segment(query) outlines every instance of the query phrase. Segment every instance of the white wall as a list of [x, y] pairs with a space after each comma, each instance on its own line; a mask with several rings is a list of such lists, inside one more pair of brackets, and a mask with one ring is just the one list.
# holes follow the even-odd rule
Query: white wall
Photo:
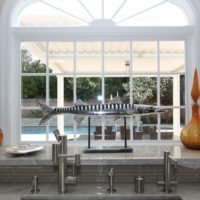
[[3, 5], [5, 1], [6, 0], [0, 0], [0, 12], [1, 12]]

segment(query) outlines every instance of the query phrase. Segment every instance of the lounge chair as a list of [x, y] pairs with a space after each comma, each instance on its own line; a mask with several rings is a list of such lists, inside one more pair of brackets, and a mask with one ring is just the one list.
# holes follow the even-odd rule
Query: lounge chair
[[[112, 126], [106, 126], [105, 129], [105, 140], [115, 140], [116, 136], [116, 133], [112, 131]], [[96, 131], [94, 133], [94, 139], [97, 140], [103, 139], [102, 138], [102, 126], [96, 126]]]
[[94, 139], [97, 140], [101, 140], [102, 138], [102, 126], [97, 126], [95, 127], [96, 131], [94, 133]]
[[149, 132], [151, 141], [152, 140], [157, 140], [158, 136], [157, 132], [156, 131], [156, 126], [149, 126]]
[[135, 129], [137, 127], [133, 126], [133, 139], [136, 140], [142, 140], [143, 136], [143, 132], [136, 132]]

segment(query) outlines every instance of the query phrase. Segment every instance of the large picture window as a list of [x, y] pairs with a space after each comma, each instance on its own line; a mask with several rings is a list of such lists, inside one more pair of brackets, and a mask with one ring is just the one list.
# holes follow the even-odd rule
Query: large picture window
[[[63, 106], [67, 107], [72, 106], [79, 98], [88, 103], [95, 104], [109, 103], [115, 96], [119, 96], [125, 103], [149, 104], [169, 110], [163, 114], [143, 116], [137, 119], [133, 117], [127, 118], [128, 141], [141, 140], [164, 140], [172, 139], [179, 140], [180, 130], [184, 124], [188, 122], [191, 116], [191, 107], [190, 90], [192, 83], [192, 76], [195, 66], [199, 66], [197, 56], [197, 36], [194, 32], [197, 20], [192, 3], [186, 1], [146, 0], [43, 0], [16, 1], [6, 0], [2, 9], [1, 38], [1, 85], [2, 97], [0, 102], [2, 114], [1, 127], [5, 134], [4, 145], [16, 145], [23, 141], [40, 141], [44, 142], [56, 140], [52, 132], [56, 127], [71, 140], [83, 141], [87, 139], [87, 117], [80, 119], [66, 114], [54, 116], [46, 123], [39, 125], [42, 114], [39, 103], [43, 102], [52, 107]], [[124, 139], [123, 118], [91, 117], [91, 130], [93, 139], [97, 141], [103, 140], [120, 140]], [[142, 134], [137, 134], [139, 129], [136, 125], [138, 121], [144, 124]]]
[[[87, 140], [88, 127], [87, 116], [81, 118], [67, 114], [63, 115], [53, 116], [49, 121], [42, 125], [38, 125], [42, 115], [39, 102], [46, 103], [51, 106], [69, 107], [79, 99], [89, 104], [96, 104], [109, 103], [116, 96], [120, 97], [124, 103], [144, 104], [157, 106], [161, 108], [165, 108], [168, 112], [161, 114], [143, 116], [139, 119], [143, 122], [143, 129], [139, 136], [136, 131], [136, 123], [138, 119], [134, 117], [127, 118], [128, 140], [159, 140], [178, 139], [181, 128], [185, 121], [184, 109], [185, 103], [184, 89], [185, 81], [185, 56], [184, 41], [100, 41], [85, 41], [57, 42], [53, 41], [31, 42], [21, 42], [21, 141], [51, 141], [55, 139], [52, 133], [55, 128], [59, 128], [62, 134], [67, 134], [71, 140]], [[120, 140], [124, 138], [123, 131], [123, 118], [100, 116], [92, 116], [91, 123], [92, 138], [95, 140]]]

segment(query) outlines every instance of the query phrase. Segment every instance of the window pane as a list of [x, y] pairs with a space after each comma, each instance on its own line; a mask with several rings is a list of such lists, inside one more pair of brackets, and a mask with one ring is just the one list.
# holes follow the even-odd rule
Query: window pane
[[173, 78], [171, 77], [161, 77], [160, 80], [160, 93], [161, 105], [173, 105]]
[[[56, 139], [53, 133], [53, 132], [55, 129], [59, 129], [58, 126], [58, 119], [57, 121], [58, 115], [52, 115], [52, 117], [44, 124], [48, 125], [48, 137], [49, 141], [56, 141]], [[59, 130], [61, 135], [62, 134], [64, 134], [60, 131], [62, 130]]]
[[107, 25], [109, 21], [113, 26], [113, 22], [121, 26], [184, 26], [188, 25], [188, 21], [187, 17], [183, 11], [177, 6], [173, 3], [161, 0], [139, 0], [141, 1], [129, 0], [125, 1], [121, 0], [107, 0], [102, 2], [102, 0], [71, 0], [66, 2], [66, 0], [48, 0], [44, 1], [35, 2], [29, 5], [22, 10], [19, 15], [17, 21], [14, 25], [38, 27], [46, 26], [51, 27], [80, 26], [87, 25], [99, 22], [101, 26], [103, 22]]
[[177, 73], [181, 73], [185, 72], [185, 55], [184, 42], [182, 41], [162, 41], [164, 42], [160, 42], [160, 72]]
[[133, 102], [139, 104], [149, 104], [156, 105], [157, 99], [157, 82], [155, 77], [134, 77], [133, 80]]
[[130, 54], [129, 56], [130, 51], [130, 47], [129, 42], [105, 42], [104, 45], [104, 62], [105, 68], [104, 66], [105, 72], [120, 73], [129, 73], [130, 69]]
[[67, 77], [65, 77], [64, 80], [64, 104], [66, 107], [71, 106], [73, 106], [73, 78]]
[[23, 110], [22, 108], [21, 113], [21, 141], [45, 141], [46, 139], [46, 132], [47, 134], [46, 127], [44, 126], [39, 126], [39, 123], [42, 116], [42, 111], [40, 110], [33, 109]]
[[88, 103], [94, 104], [97, 103], [101, 103], [101, 97], [102, 99], [101, 90], [101, 79], [99, 78], [84, 77], [82, 78], [77, 78], [77, 99], [80, 99]]
[[21, 72], [24, 73], [46, 73], [46, 43], [44, 42], [24, 42], [22, 43], [21, 44]]
[[130, 102], [129, 97], [129, 78], [127, 77], [106, 77], [105, 80], [105, 102], [109, 102], [113, 99], [111, 98], [118, 96], [122, 98], [124, 102], [125, 104], [125, 102], [129, 103]]
[[153, 73], [157, 72], [157, 43], [155, 42], [151, 42], [145, 41], [143, 42], [133, 42], [132, 45], [132, 50], [133, 54], [132, 58], [133, 60], [132, 67], [132, 71], [137, 73], [140, 72], [149, 72]]
[[72, 73], [74, 69], [74, 54], [73, 43], [71, 42], [50, 42], [49, 45], [49, 69], [50, 73]]
[[158, 136], [157, 125], [145, 125], [143, 126], [142, 139], [145, 140], [157, 140], [158, 138]]
[[161, 0], [142, 0], [138, 1], [128, 0], [122, 10], [114, 19], [118, 22], [117, 24], [121, 26], [184, 26], [188, 25], [188, 22], [187, 17], [183, 11], [178, 7], [172, 3]]
[[161, 136], [161, 140], [166, 140], [173, 139], [174, 135], [173, 124], [173, 109], [168, 109], [168, 112], [164, 113], [161, 114], [161, 127], [160, 132]]
[[22, 106], [27, 107], [39, 107], [39, 102], [45, 102], [46, 94], [46, 77], [42, 76], [22, 76], [21, 79], [21, 86], [22, 96], [21, 103], [22, 101]]
[[76, 51], [77, 49], [76, 58], [77, 60], [76, 65], [76, 69], [77, 73], [87, 73], [85, 72], [92, 73], [90, 72], [96, 73], [100, 73], [102, 68], [101, 53], [101, 42], [77, 42], [77, 44]]
[[83, 18], [89, 17], [78, 2], [73, 0], [67, 2], [66, 4], [66, 0], [49, 0], [47, 1], [39, 2], [35, 2], [31, 4], [24, 9], [22, 11], [19, 16], [18, 20], [17, 25], [28, 27], [49, 27], [49, 26], [53, 27], [58, 26], [56, 27], [71, 26], [79, 26], [87, 24], [83, 21], [73, 17], [65, 13], [70, 12], [78, 16], [79, 17], [85, 19]]
[[157, 114], [153, 114], [151, 115], [147, 115], [141, 116], [141, 121], [143, 122], [142, 139], [145, 140], [156, 140], [158, 139], [157, 122]]
[[[103, 126], [104, 116], [91, 116], [91, 140], [102, 140], [103, 138]], [[85, 129], [85, 132], [82, 137], [82, 134], [80, 137], [81, 140], [88, 139], [88, 129]], [[86, 128], [86, 125], [85, 126]]]

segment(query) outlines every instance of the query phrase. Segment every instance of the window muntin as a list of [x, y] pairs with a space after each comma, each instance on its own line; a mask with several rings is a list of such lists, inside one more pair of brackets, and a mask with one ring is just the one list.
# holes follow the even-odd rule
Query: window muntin
[[[16, 26], [31, 27], [56, 27], [79, 26], [97, 25], [104, 26], [116, 26], [114, 25], [123, 26], [185, 26], [189, 24], [187, 17], [181, 9], [174, 4], [165, 0], [139, 0], [141, 1], [135, 0], [85, 0], [42, 0], [33, 3], [23, 9], [18, 17]], [[170, 15], [168, 14], [170, 9]]]
[[[63, 72], [62, 74], [58, 73], [47, 73], [51, 70], [49, 62], [51, 51], [49, 51], [51, 44], [60, 46], [61, 43], [51, 41], [49, 42], [43, 42], [46, 48], [43, 49], [47, 54], [45, 59], [49, 65], [46, 66], [46, 73], [38, 74], [37, 72], [26, 73], [22, 72], [21, 76], [22, 84], [22, 99], [21, 138], [23, 140], [36, 140], [38, 141], [41, 136], [41, 140], [54, 140], [52, 133], [53, 128], [58, 127], [58, 121], [57, 116], [52, 117], [50, 121], [41, 126], [38, 126], [39, 122], [41, 116], [36, 112], [29, 112], [25, 115], [25, 110], [39, 110], [38, 104], [39, 100], [48, 103], [52, 106], [61, 106], [58, 102], [58, 95], [60, 88], [58, 80], [59, 78], [63, 77], [64, 81], [63, 89], [64, 91], [64, 97], [63, 106], [72, 106], [74, 101], [79, 98], [94, 103], [101, 103], [103, 91], [105, 92], [105, 103], [109, 102], [111, 98], [118, 95], [123, 97], [124, 102], [130, 102], [132, 99], [134, 103], [147, 103], [160, 106], [163, 105], [167, 108], [171, 108], [174, 106], [170, 95], [170, 103], [163, 104], [161, 93], [157, 93], [162, 89], [162, 79], [169, 76], [169, 80], [177, 76], [181, 76], [179, 86], [184, 85], [184, 78], [185, 68], [180, 74], [180, 71], [169, 72], [166, 70], [164, 74], [159, 70], [160, 63], [158, 58], [160, 58], [163, 51], [160, 52], [158, 47], [166, 43], [163, 41], [151, 41], [151, 43], [157, 46], [153, 59], [157, 58], [157, 63], [156, 67], [158, 70], [154, 73], [150, 70], [140, 74], [130, 70], [127, 70], [125, 74], [121, 73], [122, 72], [116, 73], [106, 72], [105, 69], [106, 62], [105, 62], [107, 51], [105, 47], [108, 44], [114, 44], [109, 48], [116, 52], [117, 52], [117, 44], [122, 42], [116, 41], [117, 42], [104, 41], [96, 41], [97, 45], [99, 43], [101, 47], [97, 52], [101, 52], [101, 58], [97, 58], [102, 63], [102, 67], [98, 74], [95, 72], [88, 75], [84, 72], [76, 71], [76, 66], [77, 60], [74, 60], [74, 69], [73, 73]], [[154, 80], [153, 89], [154, 87], [154, 96], [148, 97], [142, 102], [137, 102], [129, 95], [134, 95], [134, 91], [135, 87], [130, 85], [130, 80], [132, 76], [134, 80], [141, 77], [143, 81], [148, 78]], [[162, 133], [164, 127], [173, 130], [173, 123], [174, 117], [170, 114], [167, 121], [163, 121], [163, 116], [161, 119], [161, 124], [159, 125], [158, 115], [141, 117], [145, 128], [148, 126], [154, 126], [154, 132], [147, 138], [150, 139], [169, 139], [158, 135]], [[43, 93], [34, 100], [32, 104], [24, 104], [24, 101], [31, 100], [31, 96], [25, 97], [23, 86], [24, 88], [23, 80], [25, 76], [30, 83], [33, 77], [34, 79], [41, 78], [45, 79], [42, 92], [37, 91], [38, 94]], [[62, 130], [76, 140], [78, 135], [82, 134], [85, 135], [82, 139], [87, 139], [87, 119], [83, 120], [81, 124], [77, 124], [74, 120], [66, 121], [70, 118], [64, 115], [62, 121], [66, 127]], [[80, 79], [91, 79], [98, 80], [98, 86], [95, 94], [90, 100], [86, 97], [82, 98], [82, 91], [78, 87]], [[95, 126], [102, 125], [103, 127], [112, 126], [112, 131], [119, 131], [120, 127], [123, 123], [123, 119], [120, 119], [117, 123], [111, 120], [101, 118], [97, 120], [92, 117], [92, 122]], [[116, 54], [114, 60], [118, 55], [120, 58], [126, 55], [125, 62], [128, 56], [130, 63], [134, 63], [134, 59], [138, 58], [134, 54], [134, 49], [128, 48], [130, 49], [129, 56], [126, 50], [127, 48], [122, 48], [119, 54]], [[184, 121], [184, 110], [180, 105], [184, 105], [184, 94], [180, 92], [181, 104], [176, 102], [175, 107], [180, 106], [181, 109], [181, 115], [180, 119], [181, 125]], [[78, 51], [77, 46], [79, 42], [74, 40], [72, 52], [77, 55]], [[136, 47], [138, 42], [132, 41], [126, 41], [122, 43], [130, 46]], [[132, 127], [134, 124], [134, 120], [127, 119], [131, 131], [134, 131]], [[119, 82], [124, 82], [118, 87], [113, 89], [106, 86], [111, 85], [116, 86]], [[34, 56], [34, 52], [31, 47], [30, 49], [25, 49], [28, 51], [28, 55]], [[33, 128], [37, 129], [39, 127], [37, 139], [33, 132]], [[24, 51], [24, 45], [28, 42], [21, 42], [21, 51]], [[139, 55], [140, 44], [135, 51]], [[89, 90], [91, 93], [94, 87], [90, 85]], [[32, 129], [28, 133], [27, 129], [29, 125]], [[149, 43], [149, 41], [141, 41], [142, 44]], [[132, 139], [139, 139], [134, 134]], [[175, 90], [171, 85], [169, 90]], [[95, 132], [95, 127], [92, 127], [92, 131]], [[174, 40], [174, 45], [173, 47], [178, 43]], [[106, 139], [104, 134], [101, 138]], [[184, 49], [182, 49], [182, 54], [184, 55]], [[42, 135], [41, 132], [42, 130], [45, 130]], [[80, 58], [75, 56], [74, 58], [78, 59]], [[29, 82], [26, 86], [30, 86]], [[141, 48], [141, 53], [144, 51]], [[174, 113], [172, 112], [172, 108], [170, 113]], [[29, 134], [32, 137], [28, 137]], [[143, 139], [147, 139], [145, 136]], [[122, 51], [124, 49], [124, 54]], [[159, 127], [161, 128], [159, 132]], [[88, 85], [90, 84], [89, 80]]]

